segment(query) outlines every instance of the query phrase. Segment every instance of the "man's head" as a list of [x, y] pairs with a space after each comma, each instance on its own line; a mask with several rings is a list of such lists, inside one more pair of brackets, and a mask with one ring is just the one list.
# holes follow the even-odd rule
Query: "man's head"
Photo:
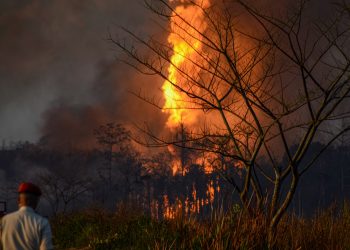
[[34, 210], [37, 206], [41, 195], [41, 191], [39, 187], [31, 183], [21, 183], [18, 188], [18, 194], [19, 192], [18, 201], [18, 205], [19, 207], [26, 206], [32, 207]]

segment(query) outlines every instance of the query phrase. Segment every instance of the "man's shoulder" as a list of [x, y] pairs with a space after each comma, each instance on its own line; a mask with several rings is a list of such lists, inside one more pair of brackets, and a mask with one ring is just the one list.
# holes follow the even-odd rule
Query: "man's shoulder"
[[2, 217], [0, 221], [1, 222], [0, 224], [3, 226], [9, 223], [12, 224], [14, 220], [15, 222], [19, 217], [19, 211], [15, 211], [10, 213], [9, 213]]
[[33, 210], [29, 210], [25, 211], [21, 211], [26, 214], [26, 216], [33, 218], [36, 220], [40, 221], [44, 223], [47, 223], [48, 221], [48, 219], [41, 215], [37, 213]]
[[48, 219], [45, 217], [39, 214], [35, 213], [34, 214], [34, 215], [36, 218], [44, 223], [48, 223]]
[[34, 220], [44, 224], [48, 223], [48, 219], [44, 217], [32, 210], [24, 210], [19, 209], [19, 210], [13, 212], [6, 215], [2, 218], [2, 222], [10, 221], [19, 219], [20, 217], [25, 218], [29, 218], [34, 219]]
[[7, 214], [2, 217], [2, 221], [4, 221], [10, 219], [14, 217], [17, 217], [19, 215], [19, 211], [18, 210]]

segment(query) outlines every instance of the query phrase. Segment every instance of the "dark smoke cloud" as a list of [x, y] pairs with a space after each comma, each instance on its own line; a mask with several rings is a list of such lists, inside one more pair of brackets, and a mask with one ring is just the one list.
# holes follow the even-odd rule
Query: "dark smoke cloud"
[[[90, 0], [86, 1], [70, 0], [56, 0], [48, 1], [38, 0], [26, 1], [4, 0], [0, 4], [0, 140], [28, 140], [35, 141], [41, 136], [46, 136], [54, 143], [58, 142], [59, 138], [69, 138], [79, 141], [81, 145], [92, 138], [83, 139], [97, 126], [104, 122], [132, 120], [136, 114], [147, 114], [151, 112], [143, 105], [137, 105], [139, 101], [127, 92], [131, 89], [136, 89], [147, 80], [141, 79], [123, 65], [115, 63], [116, 52], [113, 48], [112, 44], [107, 41], [108, 31], [116, 29], [116, 24], [121, 24], [131, 27], [135, 30], [145, 32], [153, 28], [149, 23], [149, 13], [145, 10], [140, 1], [108, 0]], [[137, 120], [143, 119], [138, 115]]]
[[[117, 63], [103, 63], [97, 67], [100, 71], [96, 74], [96, 78], [90, 90], [91, 95], [89, 104], [77, 104], [71, 99], [65, 99], [56, 101], [56, 103], [51, 105], [49, 109], [45, 111], [43, 117], [45, 121], [41, 131], [45, 137], [43, 138], [45, 143], [52, 147], [61, 149], [70, 148], [88, 149], [95, 146], [96, 141], [93, 135], [93, 130], [104, 124], [111, 122], [123, 123], [128, 129], [133, 129], [132, 123], [141, 124], [145, 122], [151, 123], [153, 128], [160, 126], [156, 129], [161, 131], [164, 127], [166, 117], [142, 100], [132, 95], [132, 91], [137, 91], [137, 87], [146, 89], [150, 86], [148, 93], [152, 92], [153, 86], [162, 84], [156, 79], [151, 80], [139, 74], [135, 74], [135, 71], [125, 65], [121, 65]], [[149, 119], [158, 117], [153, 124]]]
[[[141, 89], [151, 95], [161, 86], [161, 80], [142, 76], [124, 65], [116, 62], [114, 58], [118, 53], [113, 45], [107, 41], [108, 31], [116, 31], [116, 25], [125, 25], [140, 34], [151, 34], [157, 26], [150, 19], [150, 13], [142, 5], [142, 0], [127, 1], [123, 0], [47, 0], [1, 0], [0, 8], [0, 140], [28, 140], [35, 141], [43, 136], [53, 145], [58, 146], [74, 144], [81, 145], [94, 145], [92, 134], [93, 129], [104, 123], [113, 121], [131, 123], [154, 122], [155, 130], [160, 130], [164, 126], [166, 117], [154, 108], [136, 98], [127, 91]], [[326, 0], [315, 1], [313, 11], [323, 15]]]

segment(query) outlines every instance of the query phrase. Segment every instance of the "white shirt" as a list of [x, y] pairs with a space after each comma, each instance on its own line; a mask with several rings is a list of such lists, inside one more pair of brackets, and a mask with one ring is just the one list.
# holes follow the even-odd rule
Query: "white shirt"
[[1, 223], [1, 244], [3, 250], [44, 250], [53, 249], [51, 229], [48, 220], [38, 214], [30, 207], [23, 206], [17, 211], [9, 214], [3, 217]]

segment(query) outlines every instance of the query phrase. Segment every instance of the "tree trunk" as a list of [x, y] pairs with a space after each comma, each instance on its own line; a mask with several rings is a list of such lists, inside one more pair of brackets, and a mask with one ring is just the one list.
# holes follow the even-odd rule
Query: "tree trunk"
[[277, 227], [279, 223], [286, 211], [289, 205], [292, 200], [295, 193], [298, 182], [299, 179], [297, 174], [295, 173], [294, 172], [291, 185], [287, 194], [286, 197], [281, 205], [274, 214], [269, 223], [268, 234], [268, 243], [269, 249], [274, 249], [274, 248], [276, 241], [277, 231]]

